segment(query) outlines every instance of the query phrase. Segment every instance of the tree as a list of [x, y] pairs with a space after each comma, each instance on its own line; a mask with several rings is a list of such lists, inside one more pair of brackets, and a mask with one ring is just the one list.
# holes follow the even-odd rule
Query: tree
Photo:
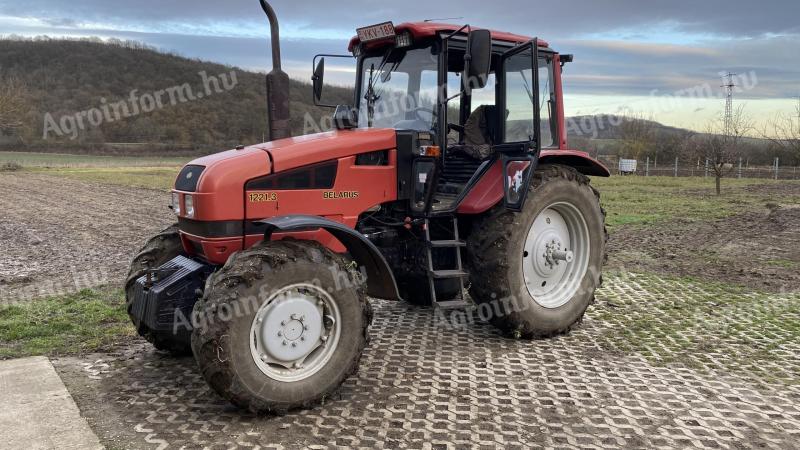
[[2, 78], [0, 81], [0, 134], [7, 135], [14, 135], [24, 126], [24, 118], [28, 111], [25, 95], [25, 85], [15, 78]]
[[726, 124], [725, 117], [721, 115], [707, 125], [707, 133], [695, 137], [693, 148], [696, 155], [703, 160], [708, 162], [709, 166], [715, 177], [716, 195], [721, 195], [721, 179], [733, 171], [734, 163], [742, 154], [743, 147], [742, 140], [753, 128], [753, 122], [745, 115], [744, 105], [740, 105], [733, 112], [730, 122]]
[[780, 150], [792, 156], [796, 161], [800, 161], [800, 97], [794, 113], [778, 114], [771, 120], [767, 124], [761, 134]]
[[642, 115], [635, 114], [626, 117], [619, 126], [620, 136], [622, 143], [622, 155], [629, 158], [638, 159], [644, 154], [653, 150], [656, 139], [656, 131], [655, 122], [646, 118]]

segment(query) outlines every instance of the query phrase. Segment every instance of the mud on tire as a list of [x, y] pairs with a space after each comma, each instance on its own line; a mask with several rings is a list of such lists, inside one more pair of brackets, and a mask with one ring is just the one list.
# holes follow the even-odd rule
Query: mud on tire
[[[372, 319], [372, 311], [358, 273], [350, 268], [349, 261], [315, 242], [283, 240], [261, 243], [247, 250], [234, 254], [222, 269], [209, 277], [203, 298], [195, 306], [194, 315], [196, 322], [192, 337], [192, 347], [203, 377], [217, 393], [238, 407], [257, 413], [274, 413], [281, 414], [293, 409], [310, 407], [334, 395], [342, 382], [356, 372], [361, 355], [368, 339], [368, 327]], [[289, 286], [294, 286], [303, 283], [310, 283], [328, 292], [335, 301], [342, 321], [338, 342], [330, 357], [319, 370], [298, 381], [281, 381], [268, 375], [260, 368], [252, 353], [253, 329], [258, 314], [273, 301], [274, 295]], [[344, 283], [349, 283], [349, 287], [342, 287]]]
[[[174, 224], [149, 239], [134, 258], [126, 278], [125, 289], [128, 313], [131, 314], [131, 307], [132, 287], [136, 279], [140, 278], [148, 268], [157, 268], [183, 253], [183, 248], [178, 229], [178, 225]], [[190, 342], [186, 339], [168, 332], [155, 332], [143, 324], [136, 331], [158, 350], [165, 351], [177, 356], [186, 356], [191, 355], [191, 349]]]
[[[589, 179], [572, 168], [558, 165], [542, 165], [537, 170], [523, 211], [519, 213], [509, 212], [501, 204], [475, 223], [468, 240], [468, 260], [471, 276], [471, 294], [477, 303], [492, 303], [491, 322], [508, 335], [525, 338], [546, 337], [568, 332], [573, 326], [581, 321], [587, 308], [594, 301], [594, 292], [602, 283], [601, 270], [606, 258], [607, 233], [605, 227], [605, 213], [600, 204], [598, 191], [589, 185]], [[523, 252], [527, 237], [534, 221], [540, 213], [558, 202], [568, 202], [581, 213], [587, 226], [589, 239], [588, 266], [583, 279], [577, 281], [579, 287], [571, 299], [561, 306], [546, 308], [535, 301], [527, 287], [523, 272]]]

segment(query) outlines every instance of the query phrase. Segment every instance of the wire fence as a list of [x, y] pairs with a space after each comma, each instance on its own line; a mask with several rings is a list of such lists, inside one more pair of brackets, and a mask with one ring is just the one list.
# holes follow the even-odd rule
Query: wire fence
[[[597, 159], [616, 174], [622, 175], [677, 177], [714, 177], [713, 162], [700, 160], [690, 161], [677, 158], [669, 163], [647, 159], [642, 160], [636, 160], [620, 159], [612, 155], [600, 155]], [[800, 168], [796, 166], [781, 165], [780, 160], [776, 158], [772, 166], [762, 166], [751, 165], [743, 159], [733, 164], [726, 164], [725, 169], [725, 176], [729, 178], [789, 180], [800, 180]]]

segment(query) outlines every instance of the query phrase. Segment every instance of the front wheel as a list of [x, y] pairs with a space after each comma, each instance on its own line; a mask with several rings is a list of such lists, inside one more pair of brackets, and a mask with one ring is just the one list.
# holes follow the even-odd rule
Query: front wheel
[[204, 378], [215, 391], [239, 407], [255, 412], [283, 413], [292, 409], [311, 406], [332, 395], [346, 378], [355, 372], [367, 339], [367, 329], [371, 321], [371, 312], [359, 273], [352, 269], [345, 259], [316, 243], [305, 241], [264, 242], [233, 256], [224, 267], [209, 278], [203, 299], [195, 305], [192, 347]]
[[604, 261], [607, 236], [604, 222], [605, 214], [600, 205], [598, 192], [591, 187], [588, 178], [571, 168], [557, 165], [543, 165], [536, 171], [530, 194], [522, 212], [516, 213], [508, 211], [501, 205], [477, 223], [469, 238], [469, 261], [471, 268], [472, 296], [479, 303], [492, 303], [491, 322], [510, 335], [528, 338], [549, 336], [569, 331], [583, 316], [601, 282], [601, 272]]

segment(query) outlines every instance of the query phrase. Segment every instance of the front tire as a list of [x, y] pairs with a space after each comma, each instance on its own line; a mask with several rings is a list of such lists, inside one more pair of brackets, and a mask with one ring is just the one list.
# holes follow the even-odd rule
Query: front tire
[[509, 335], [525, 338], [546, 337], [567, 332], [581, 320], [589, 304], [593, 302], [595, 290], [600, 286], [607, 236], [604, 223], [605, 214], [599, 203], [599, 193], [590, 186], [589, 179], [572, 168], [558, 165], [544, 165], [537, 169], [524, 210], [514, 214], [500, 205], [475, 225], [468, 241], [469, 261], [472, 285], [471, 292], [477, 303], [492, 303], [490, 319], [493, 324]]
[[367, 331], [372, 314], [359, 273], [350, 268], [347, 260], [313, 241], [278, 241], [262, 243], [232, 256], [223, 268], [209, 278], [203, 299], [195, 305], [194, 316], [196, 322], [192, 337], [192, 347], [203, 377], [217, 393], [239, 407], [257, 413], [284, 413], [293, 409], [310, 407], [331, 396], [347, 378], [356, 372], [361, 355], [367, 343]]

